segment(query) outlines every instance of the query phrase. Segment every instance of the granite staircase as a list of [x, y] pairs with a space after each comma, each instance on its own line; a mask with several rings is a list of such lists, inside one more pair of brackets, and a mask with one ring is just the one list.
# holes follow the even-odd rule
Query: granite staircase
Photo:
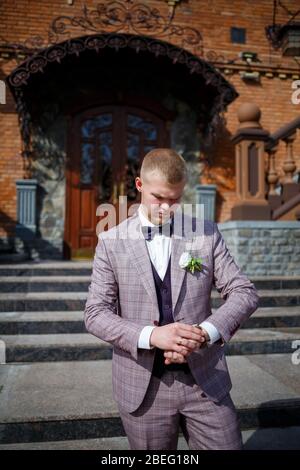
[[[116, 406], [111, 397], [111, 346], [87, 333], [83, 321], [83, 313], [91, 271], [91, 263], [76, 263], [70, 262], [44, 263], [0, 265], [0, 363], [0, 449], [124, 449], [128, 448]], [[259, 291], [260, 307], [237, 333], [226, 348], [233, 385], [232, 396], [239, 414], [245, 446], [250, 449], [265, 448], [300, 448], [300, 351], [300, 313], [300, 278], [264, 278], [252, 279]], [[213, 290], [211, 299], [213, 312], [223, 302], [218, 293]], [[186, 448], [185, 442], [180, 438], [179, 448]]]

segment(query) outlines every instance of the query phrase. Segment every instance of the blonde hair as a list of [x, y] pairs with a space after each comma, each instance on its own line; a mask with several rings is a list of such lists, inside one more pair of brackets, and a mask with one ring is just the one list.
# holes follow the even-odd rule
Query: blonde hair
[[152, 150], [146, 154], [142, 162], [140, 173], [141, 178], [147, 178], [150, 173], [154, 173], [156, 172], [160, 174], [165, 178], [168, 183], [172, 184], [176, 184], [181, 182], [187, 179], [187, 171], [186, 164], [184, 158], [172, 149], [166, 148], [158, 148]]

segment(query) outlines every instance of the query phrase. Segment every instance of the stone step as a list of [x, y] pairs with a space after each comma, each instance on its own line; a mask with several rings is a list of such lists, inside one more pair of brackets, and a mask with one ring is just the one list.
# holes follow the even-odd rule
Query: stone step
[[37, 362], [60, 361], [65, 361], [109, 359], [112, 357], [112, 350], [111, 345], [87, 333], [79, 334], [53, 334], [21, 335], [1, 335], [0, 340], [4, 341], [5, 346], [6, 358], [6, 363], [17, 362]]
[[286, 307], [261, 307], [257, 309], [245, 323], [241, 328], [264, 328], [287, 327], [300, 327], [300, 306], [293, 307], [290, 306]]
[[290, 276], [282, 277], [264, 276], [260, 277], [256, 276], [251, 276], [251, 280], [254, 284], [257, 289], [268, 289], [272, 290], [291, 289], [300, 289], [300, 276]]
[[[87, 296], [87, 291], [79, 292], [34, 292], [22, 293], [18, 292], [14, 293], [0, 293], [0, 312], [36, 311], [82, 310], [84, 309]], [[260, 298], [260, 307], [277, 307], [300, 306], [300, 289], [286, 289], [284, 290], [262, 290], [258, 291]], [[212, 308], [217, 308], [225, 302], [216, 290], [211, 293], [211, 304]]]
[[10, 293], [17, 292], [23, 293], [32, 292], [81, 292], [88, 291], [91, 276], [80, 276], [78, 275], [74, 276], [68, 275], [70, 276], [55, 276], [51, 277], [45, 276], [18, 276], [0, 277], [0, 292]]
[[[288, 426], [290, 427], [266, 428], [257, 428], [242, 431], [243, 444], [244, 450], [300, 450], [300, 426]], [[97, 451], [116, 450], [130, 450], [127, 437], [122, 436], [117, 437], [88, 439], [42, 442], [15, 443], [11, 444], [0, 444], [0, 451], [3, 450], [93, 450]], [[188, 446], [182, 435], [179, 435], [177, 450], [189, 450]]]
[[83, 276], [90, 276], [92, 271], [92, 261], [82, 262], [71, 261], [41, 262], [36, 262], [32, 262], [15, 264], [0, 264], [0, 276], [48, 276], [72, 276], [76, 275]]
[[[83, 311], [55, 311], [33, 312], [29, 311], [27, 312], [0, 312], [0, 334], [8, 335], [25, 334], [49, 334], [72, 333], [84, 333], [86, 331], [83, 319]], [[287, 327], [300, 327], [300, 306], [298, 307], [288, 307], [258, 308], [254, 313], [241, 328], [264, 328]], [[216, 310], [212, 308], [212, 313]]]
[[28, 261], [28, 255], [24, 253], [16, 253], [12, 252], [11, 248], [7, 248], [7, 249], [1, 247], [0, 250], [0, 266], [3, 265], [13, 265], [11, 264], [17, 265], [25, 263], [29, 262]]
[[[0, 264], [0, 292], [52, 292], [87, 291], [90, 282], [91, 272], [91, 267], [83, 267], [72, 264], [73, 267], [66, 268], [64, 262], [62, 268], [51, 268], [35, 266], [29, 273], [28, 269], [16, 268], [12, 266], [3, 269]], [[269, 277], [262, 278], [258, 277], [252, 279], [257, 289], [270, 290], [300, 289], [300, 277], [275, 278]]]
[[[61, 441], [83, 439], [116, 438], [124, 434], [116, 405], [112, 398], [111, 383], [111, 361], [77, 361], [73, 362], [55, 362], [28, 364], [8, 364], [0, 366], [0, 444], [35, 442]], [[290, 354], [265, 355], [228, 357], [228, 364], [233, 384], [231, 395], [238, 411], [242, 429], [273, 427], [299, 426], [300, 412], [300, 374], [295, 372], [295, 368], [300, 367], [292, 363]], [[270, 400], [270, 391], [272, 391], [272, 400]]]
[[[111, 345], [87, 333], [79, 334], [68, 334], [1, 335], [0, 339], [5, 343], [6, 363], [19, 362], [36, 362], [88, 360], [110, 359], [112, 355], [112, 349]], [[227, 355], [266, 354], [293, 353], [296, 342], [300, 340], [300, 328], [266, 328], [264, 329], [240, 329], [225, 347]]]
[[84, 315], [83, 311], [56, 311], [34, 312], [28, 311], [30, 312], [0, 312], [0, 334], [12, 335], [21, 334], [53, 334], [84, 333], [86, 330], [83, 319]]
[[288, 353], [292, 354], [297, 346], [297, 341], [300, 341], [300, 327], [289, 328], [279, 327], [277, 328], [248, 328], [238, 330], [229, 343], [225, 346], [227, 355], [238, 355], [261, 354], [269, 354]]
[[58, 311], [62, 310], [67, 311], [75, 311], [84, 310], [87, 297], [87, 291], [82, 292], [54, 292], [8, 293], [0, 293], [0, 312], [6, 312], [10, 311], [14, 312], [21, 311]]
[[[300, 290], [298, 289], [271, 290], [260, 289], [262, 290], [258, 290], [259, 300], [259, 307], [278, 307], [299, 306], [300, 304]], [[216, 300], [220, 301], [216, 307], [220, 305], [222, 300], [220, 298]]]

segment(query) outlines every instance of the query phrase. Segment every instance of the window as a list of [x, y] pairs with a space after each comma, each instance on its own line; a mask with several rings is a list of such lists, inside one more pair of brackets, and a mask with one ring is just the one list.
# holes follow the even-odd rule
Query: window
[[234, 43], [245, 44], [246, 42], [246, 30], [245, 28], [231, 27], [231, 42]]

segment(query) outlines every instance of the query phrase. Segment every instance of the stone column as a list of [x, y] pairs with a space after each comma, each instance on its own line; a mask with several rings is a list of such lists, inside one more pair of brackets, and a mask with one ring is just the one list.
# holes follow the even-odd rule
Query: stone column
[[293, 180], [294, 173], [297, 168], [294, 158], [293, 153], [293, 144], [296, 137], [296, 129], [293, 133], [283, 139], [286, 144], [286, 157], [283, 163], [283, 169], [285, 176], [281, 179], [282, 187], [282, 197], [283, 203], [286, 202], [295, 196], [299, 194], [300, 189], [300, 185]]
[[231, 214], [232, 220], [271, 220], [271, 209], [266, 197], [265, 160], [264, 145], [270, 134], [261, 127], [260, 122], [261, 110], [253, 103], [245, 103], [238, 109], [238, 117], [240, 125], [232, 140], [236, 147], [236, 192], [238, 201], [232, 209]]
[[22, 180], [16, 180], [17, 194], [17, 216], [16, 235], [20, 237], [23, 240], [31, 240], [35, 238], [37, 225], [36, 222], [36, 198], [37, 180], [33, 179], [27, 179]]
[[[204, 219], [215, 221], [215, 212], [216, 190], [216, 185], [212, 184], [207, 184], [203, 185], [199, 183], [196, 187], [196, 191], [197, 195], [196, 199], [198, 204], [204, 204]], [[202, 216], [199, 213], [198, 216]]]

